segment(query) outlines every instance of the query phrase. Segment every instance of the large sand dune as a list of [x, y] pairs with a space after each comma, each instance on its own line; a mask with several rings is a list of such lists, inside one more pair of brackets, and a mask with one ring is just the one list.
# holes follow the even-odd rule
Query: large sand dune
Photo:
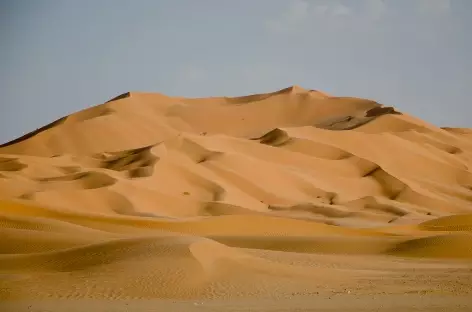
[[197, 300], [249, 298], [300, 298], [310, 300], [335, 294], [364, 295], [397, 294], [472, 295], [472, 130], [438, 127], [370, 100], [335, 96], [294, 86], [277, 92], [232, 98], [222, 97], [191, 99], [144, 93], [126, 93], [100, 105], [72, 114], [0, 147], [0, 300], [79, 299], [122, 300], [149, 299]]

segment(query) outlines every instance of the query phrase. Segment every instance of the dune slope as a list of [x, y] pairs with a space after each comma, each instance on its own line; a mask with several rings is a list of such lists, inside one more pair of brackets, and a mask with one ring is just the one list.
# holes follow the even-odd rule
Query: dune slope
[[466, 295], [472, 292], [472, 129], [440, 128], [371, 100], [331, 96], [321, 92], [293, 86], [276, 92], [239, 97], [178, 98], [148, 93], [125, 93], [103, 104], [72, 114], [0, 147], [0, 300], [23, 299], [170, 299], [309, 296], [322, 293], [393, 294], [413, 293]]

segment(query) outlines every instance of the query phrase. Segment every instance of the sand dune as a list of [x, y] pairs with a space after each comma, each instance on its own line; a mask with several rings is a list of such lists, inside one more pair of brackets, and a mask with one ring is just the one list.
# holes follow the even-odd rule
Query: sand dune
[[238, 97], [180, 98], [148, 93], [124, 93], [103, 104], [72, 114], [0, 147], [0, 296], [1, 300], [46, 299], [189, 299], [194, 300], [304, 296], [351, 292], [363, 295], [421, 293], [444, 295], [472, 295], [472, 129], [440, 128], [371, 100], [336, 96], [294, 86], [276, 92]]

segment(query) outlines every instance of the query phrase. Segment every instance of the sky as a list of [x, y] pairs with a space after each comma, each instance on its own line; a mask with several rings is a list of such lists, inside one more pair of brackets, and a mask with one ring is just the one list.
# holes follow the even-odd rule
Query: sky
[[173, 96], [199, 97], [212, 96], [234, 96], [275, 91], [292, 85], [321, 90], [337, 96], [351, 96], [368, 98], [416, 116], [439, 126], [472, 127], [472, 105], [469, 94], [472, 83], [472, 0], [160, 0], [0, 0], [0, 143], [6, 142], [73, 112], [102, 103], [119, 94], [129, 91], [158, 92]]

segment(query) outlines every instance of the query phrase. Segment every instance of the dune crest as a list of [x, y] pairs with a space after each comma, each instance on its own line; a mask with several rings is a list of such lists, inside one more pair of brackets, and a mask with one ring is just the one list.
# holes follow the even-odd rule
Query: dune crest
[[0, 146], [0, 299], [142, 299], [170, 299], [257, 297], [274, 297], [351, 291], [360, 294], [423, 292], [472, 295], [471, 261], [472, 215], [472, 129], [440, 128], [388, 106], [367, 99], [333, 96], [319, 91], [293, 86], [275, 92], [234, 97], [188, 98], [136, 92], [123, 93], [102, 104], [77, 112]]

